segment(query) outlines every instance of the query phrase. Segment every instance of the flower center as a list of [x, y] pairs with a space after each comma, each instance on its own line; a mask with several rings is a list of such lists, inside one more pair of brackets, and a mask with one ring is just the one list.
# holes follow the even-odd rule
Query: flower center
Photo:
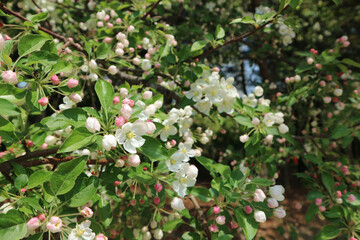
[[184, 184], [188, 183], [187, 182], [187, 179], [183, 177], [181, 179], [180, 177], [180, 182]]
[[174, 159], [171, 159], [170, 161], [171, 165], [174, 165], [178, 162]]
[[169, 126], [165, 126], [164, 129], [165, 131], [169, 131], [170, 129], [170, 127]]
[[217, 93], [216, 90], [212, 90], [211, 93], [212, 96], [216, 96]]
[[78, 229], [76, 233], [77, 236], [82, 236], [85, 232], [85, 230], [82, 230]]
[[131, 139], [135, 137], [137, 135], [133, 132], [131, 131], [126, 134], [126, 135], [128, 139]]

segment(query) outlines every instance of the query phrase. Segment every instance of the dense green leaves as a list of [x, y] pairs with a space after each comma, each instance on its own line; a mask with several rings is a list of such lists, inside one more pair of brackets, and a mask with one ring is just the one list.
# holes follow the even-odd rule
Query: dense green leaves
[[144, 144], [140, 149], [141, 153], [148, 157], [151, 161], [164, 161], [169, 160], [169, 157], [167, 151], [162, 145], [159, 141], [151, 137], [147, 136], [143, 136], [143, 137], [146, 140]]
[[242, 210], [239, 207], [234, 210], [235, 216], [239, 225], [243, 228], [245, 235], [247, 240], [250, 240], [254, 238], [257, 232], [258, 226], [259, 228], [259, 223], [255, 222], [254, 217], [251, 215], [245, 215]]
[[20, 56], [24, 56], [40, 49], [45, 43], [45, 42], [49, 40], [49, 38], [39, 34], [30, 34], [26, 35], [21, 38], [20, 39], [18, 46], [18, 51]]
[[94, 134], [90, 132], [84, 127], [80, 127], [80, 128], [75, 129], [72, 133], [64, 142], [59, 149], [58, 152], [61, 153], [74, 151], [85, 147], [91, 143], [95, 140], [95, 138]]
[[16, 240], [21, 239], [26, 235], [27, 231], [26, 221], [25, 220], [20, 212], [16, 210], [11, 210], [4, 214], [0, 214], [0, 239], [7, 239]]
[[76, 178], [79, 176], [84, 169], [88, 156], [83, 156], [74, 159], [68, 162], [60, 164], [53, 174], [50, 181], [50, 185], [51, 189], [55, 195], [59, 195], [64, 194], [71, 190], [75, 183]]

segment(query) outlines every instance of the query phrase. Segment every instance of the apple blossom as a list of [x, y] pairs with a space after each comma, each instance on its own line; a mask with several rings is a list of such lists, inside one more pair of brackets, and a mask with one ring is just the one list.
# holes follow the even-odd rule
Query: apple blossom
[[266, 216], [264, 212], [262, 211], [256, 210], [254, 214], [254, 217], [256, 222], [260, 222], [261, 223], [266, 221]]
[[60, 232], [62, 231], [62, 221], [59, 217], [55, 216], [54, 216], [52, 217], [51, 217], [50, 221], [47, 223], [46, 228], [53, 233]]
[[242, 143], [244, 143], [248, 141], [249, 139], [249, 137], [246, 133], [245, 135], [241, 135], [239, 138]]
[[269, 188], [269, 194], [270, 194], [272, 198], [276, 199], [278, 201], [283, 201], [285, 197], [283, 195], [285, 191], [284, 187], [280, 185], [276, 185]]
[[117, 143], [116, 144], [116, 139], [114, 135], [104, 135], [103, 139], [102, 140], [102, 144], [103, 148], [107, 151], [110, 151], [111, 149], [116, 147]]
[[82, 97], [78, 94], [76, 93], [71, 93], [73, 94], [70, 94], [69, 98], [71, 98], [69, 99], [75, 103], [78, 103], [82, 101]]
[[88, 240], [93, 240], [95, 237], [95, 235], [90, 228], [91, 221], [89, 220], [84, 220], [80, 225], [76, 225], [76, 228], [72, 230], [69, 236], [68, 235], [68, 240], [83, 240], [81, 239]]
[[38, 102], [41, 106], [45, 106], [49, 103], [49, 99], [47, 97], [43, 97], [39, 99]]
[[35, 231], [40, 225], [40, 219], [38, 217], [34, 217], [30, 219], [27, 223], [27, 229], [28, 233], [32, 234], [36, 232]]
[[226, 220], [225, 216], [219, 216], [217, 217], [216, 218], [216, 223], [220, 225], [224, 225]]
[[278, 207], [280, 208], [276, 208], [273, 212], [276, 217], [280, 218], [284, 218], [286, 215], [286, 211], [282, 208], [284, 207]]
[[260, 97], [263, 95], [263, 91], [264, 92], [262, 87], [258, 86], [257, 85], [254, 89], [254, 92], [255, 96]]
[[262, 190], [260, 189], [256, 189], [254, 193], [254, 201], [257, 202], [263, 202], [265, 200], [266, 196]]
[[108, 238], [103, 234], [98, 234], [95, 238], [95, 240], [108, 240]]
[[129, 165], [133, 167], [136, 167], [140, 165], [141, 161], [140, 162], [140, 158], [139, 156], [135, 154], [136, 155], [131, 155], [128, 157]]
[[85, 207], [81, 212], [81, 213], [84, 217], [91, 218], [93, 216], [93, 212], [89, 207]]
[[89, 131], [93, 133], [94, 133], [98, 131], [100, 131], [101, 126], [99, 122], [96, 118], [90, 117], [88, 117], [86, 121], [85, 126], [88, 130]]
[[210, 225], [210, 231], [213, 232], [218, 232], [219, 231], [218, 227], [214, 224]]
[[75, 79], [71, 78], [70, 78], [67, 83], [67, 85], [69, 88], [73, 88], [77, 86], [79, 83], [79, 81]]
[[139, 121], [137, 121], [133, 123], [129, 123], [129, 122], [124, 124], [121, 129], [116, 130], [116, 134], [115, 135], [116, 139], [119, 144], [124, 146], [125, 150], [129, 152], [130, 153], [136, 153], [136, 148], [140, 147], [145, 143], [145, 139], [140, 136], [144, 135], [148, 131], [147, 124], [144, 122], [137, 120]]
[[50, 79], [51, 81], [54, 85], [58, 85], [59, 83], [59, 79], [57, 75], [53, 75], [53, 77], [52, 75]]
[[17, 76], [16, 72], [10, 71], [12, 70], [6, 70], [8, 71], [3, 71], [1, 75], [1, 76], [3, 79], [5, 83], [12, 84], [16, 84], [18, 83]]

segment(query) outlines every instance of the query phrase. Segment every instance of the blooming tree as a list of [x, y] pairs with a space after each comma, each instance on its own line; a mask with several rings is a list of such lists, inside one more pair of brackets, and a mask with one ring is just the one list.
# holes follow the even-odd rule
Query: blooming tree
[[[178, 28], [169, 15], [173, 8], [183, 11], [192, 7], [194, 3], [162, 1], [101, 2], [64, 0], [55, 2], [37, 1], [0, 4], [1, 14], [4, 20], [0, 42], [1, 75], [0, 84], [0, 136], [3, 149], [0, 155], [1, 188], [0, 239], [165, 239], [182, 226], [186, 226], [181, 239], [231, 239], [241, 236], [253, 240], [260, 225], [271, 217], [286, 218], [286, 211], [282, 204], [287, 190], [276, 180], [286, 159], [292, 158], [296, 166], [301, 160], [307, 170], [296, 174], [312, 189], [306, 197], [312, 202], [305, 218], [310, 222], [316, 215], [330, 222], [317, 235], [317, 239], [331, 239], [341, 235], [353, 240], [359, 237], [359, 180], [358, 163], [345, 152], [359, 137], [359, 89], [357, 69], [360, 64], [342, 54], [351, 44], [348, 36], [339, 36], [328, 49], [318, 50], [313, 48], [297, 52], [297, 65], [284, 70], [281, 83], [268, 79], [248, 93], [237, 90], [235, 78], [226, 76], [221, 70], [222, 61], [213, 56], [245, 44], [254, 52], [252, 58], [260, 56], [259, 65], [264, 70], [263, 56], [289, 48], [296, 39], [297, 22], [286, 15], [302, 7], [300, 0], [281, 0], [271, 7], [261, 6], [248, 12], [235, 3], [207, 1], [198, 14], [212, 14], [217, 7], [229, 4], [235, 7], [218, 19], [218, 24], [184, 34], [185, 28], [197, 26], [192, 18]], [[211, 155], [211, 145], [225, 134], [232, 142], [233, 150], [222, 144], [222, 154]], [[262, 35], [271, 42], [274, 50], [264, 49], [256, 50], [254, 37]], [[212, 177], [209, 187], [198, 186], [199, 165]], [[189, 211], [183, 201], [191, 201], [196, 211]], [[209, 202], [208, 208], [201, 206], [200, 202]], [[241, 28], [245, 33], [233, 34]], [[19, 6], [20, 12], [13, 11]]]

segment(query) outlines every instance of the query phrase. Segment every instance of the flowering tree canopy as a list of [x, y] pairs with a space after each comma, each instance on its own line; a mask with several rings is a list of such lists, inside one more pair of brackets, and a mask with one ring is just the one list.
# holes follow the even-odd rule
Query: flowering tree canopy
[[[287, 190], [280, 178], [291, 168], [309, 189], [306, 197], [311, 203], [305, 217], [309, 223], [317, 216], [328, 221], [313, 239], [360, 239], [359, 155], [360, 121], [359, 47], [352, 43], [359, 41], [359, 30], [348, 21], [359, 21], [358, 16], [350, 11], [360, 10], [356, 1], [269, 0], [260, 5], [259, 1], [183, 1], [155, 0], [113, 1], [73, 0], [24, 0], [1, 3], [0, 66], [0, 182], [0, 239], [68, 239], [72, 240], [139, 239], [254, 239], [261, 223], [272, 217], [282, 219], [288, 217], [283, 203]], [[207, 183], [199, 183], [203, 176], [210, 178]], [[248, 76], [251, 68], [255, 76]]]

